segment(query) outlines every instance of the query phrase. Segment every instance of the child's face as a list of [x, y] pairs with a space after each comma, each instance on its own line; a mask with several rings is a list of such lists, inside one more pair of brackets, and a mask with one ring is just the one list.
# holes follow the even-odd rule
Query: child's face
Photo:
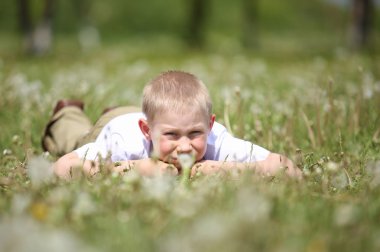
[[178, 159], [178, 154], [192, 154], [197, 162], [202, 159], [206, 151], [207, 145], [207, 137], [211, 129], [215, 119], [214, 115], [207, 119], [206, 119], [205, 115], [193, 109], [185, 109], [182, 114], [168, 112], [155, 116], [154, 121], [147, 125], [147, 130], [144, 130], [140, 121], [140, 127], [147, 138], [152, 141], [154, 150], [160, 160], [175, 165], [178, 169], [180, 166]]

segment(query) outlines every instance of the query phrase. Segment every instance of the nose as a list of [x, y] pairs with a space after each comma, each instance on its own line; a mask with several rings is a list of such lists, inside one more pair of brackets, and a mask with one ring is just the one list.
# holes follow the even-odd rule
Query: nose
[[186, 137], [182, 137], [179, 141], [177, 148], [177, 152], [180, 153], [190, 153], [192, 150], [190, 139], [189, 139]]

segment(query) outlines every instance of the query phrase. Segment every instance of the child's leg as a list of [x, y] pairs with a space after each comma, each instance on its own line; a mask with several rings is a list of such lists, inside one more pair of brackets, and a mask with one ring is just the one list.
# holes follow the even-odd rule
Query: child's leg
[[92, 127], [92, 123], [91, 122], [80, 108], [75, 106], [68, 106], [61, 109], [53, 115], [45, 130], [42, 142], [44, 150], [47, 151], [53, 155], [61, 156], [72, 151], [76, 148], [78, 144], [78, 140], [88, 133]]
[[141, 112], [141, 108], [132, 106], [124, 106], [122, 107], [117, 107], [113, 109], [108, 111], [100, 116], [100, 117], [90, 131], [85, 135], [78, 142], [78, 146], [76, 147], [79, 147], [87, 143], [95, 141], [96, 138], [105, 125], [111, 120], [116, 117], [124, 114], [137, 112]]

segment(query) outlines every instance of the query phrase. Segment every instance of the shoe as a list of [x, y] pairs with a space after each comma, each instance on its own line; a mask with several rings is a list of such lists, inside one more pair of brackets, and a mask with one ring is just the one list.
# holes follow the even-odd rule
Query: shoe
[[82, 110], [84, 109], [84, 103], [82, 101], [78, 100], [59, 100], [56, 105], [53, 111], [53, 115], [60, 111], [63, 108], [69, 106], [73, 106], [77, 107]]

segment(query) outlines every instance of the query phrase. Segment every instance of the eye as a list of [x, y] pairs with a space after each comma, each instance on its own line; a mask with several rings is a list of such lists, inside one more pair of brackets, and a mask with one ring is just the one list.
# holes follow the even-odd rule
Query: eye
[[166, 132], [165, 131], [164, 136], [171, 138], [174, 138], [178, 135], [174, 132]]
[[204, 133], [201, 131], [195, 130], [197, 131], [191, 131], [189, 135], [191, 139], [192, 138], [196, 137], [202, 134]]

